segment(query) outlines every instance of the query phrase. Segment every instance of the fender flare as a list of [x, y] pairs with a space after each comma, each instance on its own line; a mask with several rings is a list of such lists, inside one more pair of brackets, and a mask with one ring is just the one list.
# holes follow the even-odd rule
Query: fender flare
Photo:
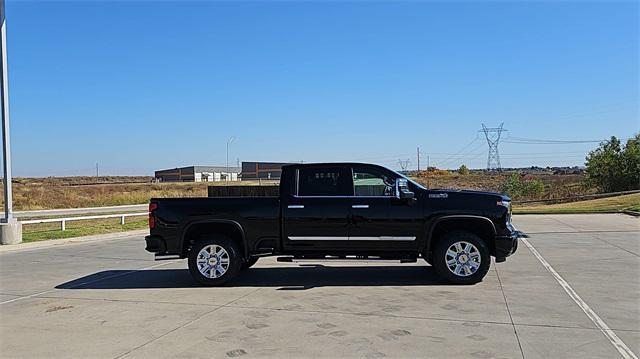
[[497, 234], [497, 229], [496, 231], [495, 224], [490, 219], [484, 216], [474, 215], [444, 215], [433, 220], [430, 225], [428, 231], [426, 240], [425, 245], [423, 249], [431, 251], [431, 244], [433, 237], [433, 233], [439, 223], [449, 220], [462, 219], [467, 219], [478, 220], [482, 221], [491, 228], [491, 230], [494, 236]]
[[242, 226], [238, 222], [234, 220], [220, 219], [205, 219], [201, 220], [196, 220], [189, 222], [185, 225], [181, 235], [180, 242], [180, 248], [184, 248], [184, 244], [186, 237], [186, 235], [193, 226], [203, 224], [221, 224], [232, 225], [236, 227], [239, 231], [241, 235], [241, 240], [243, 247], [244, 252], [243, 254], [244, 258], [248, 258], [248, 249], [245, 232]]

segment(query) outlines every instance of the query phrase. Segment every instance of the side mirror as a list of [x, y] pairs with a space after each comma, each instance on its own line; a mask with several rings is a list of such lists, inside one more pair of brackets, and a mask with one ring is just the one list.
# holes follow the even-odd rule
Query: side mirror
[[395, 184], [396, 197], [399, 199], [405, 199], [403, 200], [413, 199], [415, 196], [414, 192], [413, 192], [409, 189], [408, 182], [406, 179], [402, 178], [397, 178]]

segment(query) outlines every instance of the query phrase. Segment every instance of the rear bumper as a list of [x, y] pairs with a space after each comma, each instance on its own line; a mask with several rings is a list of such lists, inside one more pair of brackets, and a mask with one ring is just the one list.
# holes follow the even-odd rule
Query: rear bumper
[[165, 253], [167, 250], [166, 241], [162, 238], [163, 237], [150, 235], [145, 237], [146, 246], [145, 250], [149, 252], [156, 253]]

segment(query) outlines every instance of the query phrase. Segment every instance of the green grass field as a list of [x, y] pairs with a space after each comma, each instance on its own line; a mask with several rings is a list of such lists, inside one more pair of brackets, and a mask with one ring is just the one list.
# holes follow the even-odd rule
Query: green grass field
[[120, 219], [116, 218], [87, 220], [66, 222], [66, 231], [61, 231], [59, 223], [29, 224], [23, 226], [23, 242], [29, 242], [56, 239], [68, 238], [111, 233], [143, 229], [147, 228], [148, 221], [145, 215], [138, 217], [127, 217], [124, 225], [120, 225]]
[[576, 202], [547, 205], [530, 205], [514, 206], [514, 213], [519, 214], [533, 213], [550, 214], [575, 213], [604, 213], [621, 212], [625, 210], [640, 211], [640, 194], [632, 194], [620, 196], [589, 200]]

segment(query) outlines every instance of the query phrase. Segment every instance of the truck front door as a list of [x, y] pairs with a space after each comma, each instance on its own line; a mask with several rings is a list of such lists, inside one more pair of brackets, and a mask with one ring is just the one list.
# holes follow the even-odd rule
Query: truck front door
[[352, 204], [350, 239], [351, 248], [355, 250], [372, 253], [376, 252], [407, 251], [412, 251], [416, 249], [422, 227], [421, 210], [414, 202], [397, 199], [395, 192], [395, 180], [397, 176], [390, 171], [386, 171], [372, 166], [354, 166], [353, 171], [354, 193]]

